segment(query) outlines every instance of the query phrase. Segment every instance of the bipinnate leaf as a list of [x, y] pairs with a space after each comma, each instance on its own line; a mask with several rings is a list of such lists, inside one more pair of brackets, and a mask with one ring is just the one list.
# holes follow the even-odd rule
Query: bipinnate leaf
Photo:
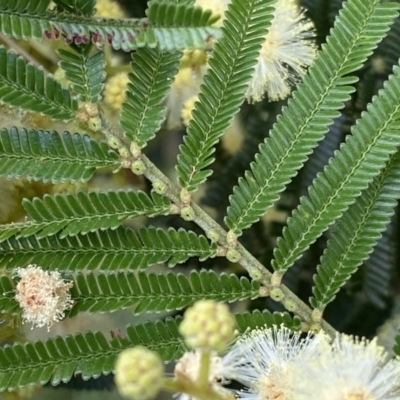
[[22, 204], [33, 221], [0, 226], [0, 240], [4, 240], [16, 234], [17, 238], [30, 236], [35, 234], [38, 239], [60, 233], [60, 238], [80, 234], [84, 234], [98, 230], [115, 229], [126, 219], [143, 215], [151, 216], [168, 214], [170, 209], [170, 202], [168, 198], [153, 192], [151, 197], [142, 191], [121, 191], [96, 192], [85, 193], [80, 191], [75, 195], [70, 194], [53, 196], [45, 195], [43, 199], [35, 198], [31, 201], [25, 198]]
[[216, 44], [212, 55], [209, 61], [209, 68], [204, 80], [199, 96], [199, 100], [195, 105], [189, 125], [181, 146], [176, 167], [180, 185], [190, 192], [196, 191], [199, 185], [205, 182], [212, 172], [210, 169], [206, 169], [214, 160], [213, 156], [217, 142], [229, 125], [243, 101], [245, 93], [256, 63], [263, 42], [273, 15], [273, 0], [249, 0], [245, 2], [241, 0], [233, 0], [226, 12], [222, 30], [223, 36]]
[[360, 195], [385, 166], [391, 155], [397, 151], [400, 144], [399, 126], [400, 116], [400, 67], [395, 65], [393, 73], [385, 83], [384, 87], [368, 106], [368, 111], [363, 113], [352, 130], [352, 135], [347, 136], [346, 141], [330, 160], [323, 173], [319, 174], [308, 191], [308, 197], [304, 196], [300, 200], [300, 204], [287, 221], [287, 226], [283, 231], [283, 237], [278, 239], [272, 263], [273, 269], [282, 275], [320, 235], [354, 203]]
[[27, 238], [22, 237], [18, 239], [14, 236], [0, 243], [0, 268], [11, 269], [30, 264], [37, 264], [46, 269], [63, 271], [100, 270], [126, 270], [143, 269], [155, 264], [167, 263], [169, 267], [185, 262], [191, 257], [197, 257], [202, 261], [217, 256], [217, 247], [215, 243], [210, 243], [206, 237], [183, 229], [176, 230], [171, 228], [167, 230], [151, 227], [140, 227], [137, 234], [130, 228], [120, 227], [114, 230], [97, 231], [92, 233], [61, 238], [57, 235], [49, 236], [39, 239], [33, 235]]
[[379, 0], [349, 0], [342, 3], [343, 7], [327, 40], [301, 84], [297, 88], [287, 106], [282, 109], [282, 113], [267, 139], [261, 145], [253, 163], [233, 191], [225, 220], [226, 225], [237, 235], [257, 221], [278, 199], [280, 194], [303, 165], [312, 150], [322, 138], [335, 118], [339, 116], [339, 111], [355, 89], [351, 85], [359, 79], [353, 73], [360, 69], [387, 31], [397, 14], [398, 3], [383, 3]]
[[54, 131], [50, 132], [13, 128], [9, 130], [3, 128], [0, 132], [0, 176], [4, 176], [10, 179], [19, 178], [54, 183], [68, 181], [72, 182], [87, 181], [92, 177], [96, 169], [110, 167], [115, 171], [120, 168], [120, 161], [117, 153], [109, 148], [104, 142], [98, 142], [86, 135], [72, 134], [65, 132], [61, 135]]
[[378, 175], [352, 206], [345, 212], [338, 222], [333, 232], [317, 269], [317, 273], [314, 277], [315, 286], [313, 290], [314, 297], [310, 299], [311, 306], [322, 310], [334, 299], [336, 294], [372, 251], [374, 246], [394, 213], [394, 208], [400, 195], [400, 151], [390, 157], [391, 158], [382, 173]]
[[[70, 120], [74, 118], [77, 110], [77, 101], [71, 97], [69, 91], [61, 86], [50, 74], [45, 75], [42, 68], [37, 68], [12, 52], [0, 45], [0, 101], [11, 106], [43, 114], [55, 119], [64, 120]], [[1, 19], [1, 9], [0, 11], [0, 21]]]

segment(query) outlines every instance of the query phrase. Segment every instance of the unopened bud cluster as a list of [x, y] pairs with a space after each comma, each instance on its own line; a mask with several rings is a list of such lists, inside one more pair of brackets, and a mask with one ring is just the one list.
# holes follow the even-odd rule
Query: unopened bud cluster
[[209, 300], [202, 300], [197, 302], [194, 306], [188, 309], [185, 313], [184, 319], [179, 328], [180, 332], [184, 338], [188, 346], [194, 349], [200, 349], [206, 351], [223, 351], [234, 338], [235, 319], [229, 311], [227, 305]]
[[162, 387], [163, 383], [164, 368], [159, 356], [155, 353], [141, 346], [125, 350], [118, 357], [115, 367], [115, 381], [121, 395], [129, 399], [142, 400], [152, 399], [156, 396]]

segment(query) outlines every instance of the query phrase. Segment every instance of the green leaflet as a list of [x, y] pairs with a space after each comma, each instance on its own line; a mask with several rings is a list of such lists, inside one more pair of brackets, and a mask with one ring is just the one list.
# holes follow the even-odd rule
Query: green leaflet
[[167, 263], [169, 267], [173, 267], [177, 264], [186, 262], [190, 257], [199, 257], [200, 261], [215, 257], [217, 253], [217, 247], [215, 243], [210, 243], [206, 237], [183, 229], [177, 230], [170, 228], [166, 231], [160, 228], [148, 227], [141, 227], [136, 234], [132, 229], [120, 227], [114, 230], [97, 231], [92, 233], [61, 238], [57, 235], [38, 239], [34, 236], [17, 239], [13, 237], [0, 243], [0, 267], [10, 269], [30, 264], [36, 264], [46, 269], [64, 271], [100, 270], [105, 271], [143, 269], [155, 264]]
[[[142, 271], [137, 274], [131, 272], [105, 273], [80, 273], [72, 277], [73, 285], [71, 293], [74, 304], [73, 309], [67, 313], [67, 317], [71, 318], [82, 312], [98, 313], [113, 312], [130, 307], [134, 310], [135, 314], [143, 313], [180, 310], [201, 299], [212, 299], [216, 301], [224, 301], [231, 302], [257, 298], [259, 294], [259, 283], [243, 277], [239, 279], [235, 274], [228, 275], [224, 273], [218, 275], [214, 272], [204, 270], [200, 272], [192, 271], [188, 278], [183, 274], [170, 272], [163, 274], [147, 273]], [[0, 313], [12, 314], [19, 311], [11, 278], [3, 276], [1, 282]]]
[[85, 44], [92, 42], [96, 44], [103, 44], [108, 43], [116, 50], [130, 51], [144, 46], [153, 47], [168, 51], [189, 48], [204, 47], [204, 42], [212, 36], [219, 37], [218, 29], [209, 26], [216, 20], [211, 15], [210, 11], [203, 11], [199, 8], [186, 5], [152, 1], [149, 8], [149, 20], [154, 21], [150, 25], [146, 19], [141, 20], [135, 19], [103, 19], [46, 11], [41, 7], [37, 9], [31, 6], [19, 8], [19, 0], [11, 0], [6, 2], [3, 0], [0, 4], [0, 32], [8, 36], [12, 36], [17, 39], [33, 39], [40, 40], [44, 38], [49, 39], [63, 37], [68, 43]]
[[77, 101], [72, 98], [68, 90], [64, 88], [50, 75], [45, 76], [42, 68], [36, 68], [31, 64], [27, 64], [23, 58], [18, 56], [12, 51], [8, 51], [2, 46], [0, 46], [0, 99], [3, 103], [26, 110], [37, 112], [48, 116], [54, 119], [67, 120], [74, 119], [77, 108]]
[[343, 3], [343, 7], [331, 33], [304, 80], [293, 94], [293, 99], [289, 100], [288, 106], [283, 108], [282, 113], [272, 130], [269, 137], [259, 148], [260, 153], [256, 155], [251, 167], [239, 181], [233, 192], [225, 221], [226, 225], [237, 235], [257, 221], [272, 206], [291, 179], [303, 165], [312, 150], [322, 138], [328, 127], [338, 115], [338, 111], [349, 98], [349, 94], [354, 90], [351, 85], [359, 79], [353, 73], [360, 69], [389, 28], [397, 14], [398, 3], [382, 3], [378, 0], [350, 0]]
[[388, 160], [390, 155], [396, 152], [400, 142], [399, 128], [400, 110], [400, 66], [394, 66], [394, 73], [384, 85], [384, 89], [379, 92], [379, 96], [375, 96], [368, 109], [357, 122], [352, 135], [348, 136], [346, 142], [330, 161], [323, 173], [319, 174], [309, 189], [309, 197], [301, 197], [299, 206], [288, 220], [287, 225], [283, 232], [283, 238], [279, 238], [274, 253], [275, 258], [272, 263], [273, 268], [281, 274], [285, 272], [318, 237], [351, 205], [383, 168]]
[[145, 147], [148, 141], [154, 138], [164, 119], [165, 108], [162, 104], [167, 94], [174, 76], [177, 73], [181, 52], [164, 53], [156, 49], [142, 48], [132, 55], [133, 61], [131, 64], [132, 71], [129, 75], [130, 82], [126, 94], [126, 101], [122, 106], [121, 119], [120, 123], [125, 132], [125, 136], [131, 141], [135, 142], [140, 147]]
[[65, 132], [60, 136], [57, 132], [47, 132], [32, 130], [18, 129], [14, 127], [9, 130], [3, 128], [0, 132], [0, 175], [5, 176], [9, 179], [25, 177], [30, 180], [41, 180], [45, 182], [88, 181], [98, 168], [112, 167], [114, 172], [120, 168], [119, 156], [103, 142], [99, 143], [86, 135], [72, 134]]
[[196, 191], [199, 185], [205, 182], [212, 172], [210, 169], [206, 169], [214, 160], [213, 155], [215, 146], [241, 105], [259, 53], [267, 28], [272, 20], [274, 0], [253, 0], [244, 2], [240, 0], [233, 0], [226, 13], [222, 30], [223, 36], [216, 44], [212, 56], [209, 61], [209, 68], [204, 80], [199, 96], [199, 100], [196, 104], [184, 140], [184, 144], [180, 146], [180, 153], [176, 167], [180, 185], [190, 192]]
[[90, 50], [90, 46], [81, 52], [81, 54], [77, 54], [61, 49], [57, 50], [57, 53], [61, 59], [59, 63], [60, 68], [65, 72], [65, 77], [72, 82], [72, 90], [78, 94], [79, 100], [94, 103], [98, 103], [101, 99], [101, 93], [104, 87], [104, 82], [106, 75], [104, 68], [106, 64], [104, 60], [104, 52], [100, 51], [90, 56], [87, 54]]
[[394, 208], [400, 195], [400, 151], [392, 156], [383, 172], [374, 179], [367, 189], [363, 191], [360, 197], [344, 214], [338, 222], [333, 233], [319, 265], [317, 269], [317, 273], [314, 277], [315, 286], [313, 290], [314, 297], [309, 300], [314, 308], [324, 309], [328, 303], [332, 301], [339, 290], [368, 256], [385, 228], [394, 212]]
[[116, 192], [111, 191], [105, 192], [93, 192], [85, 193], [81, 191], [74, 195], [45, 195], [43, 199], [35, 198], [32, 201], [25, 199], [22, 204], [33, 221], [0, 226], [0, 240], [4, 240], [14, 235], [18, 238], [30, 236], [35, 234], [38, 239], [60, 233], [60, 238], [75, 235], [79, 233], [85, 234], [96, 230], [115, 229], [126, 219], [142, 215], [152, 216], [169, 214], [170, 202], [168, 198], [153, 192], [151, 198], [146, 193], [139, 191], [125, 191], [121, 190]]

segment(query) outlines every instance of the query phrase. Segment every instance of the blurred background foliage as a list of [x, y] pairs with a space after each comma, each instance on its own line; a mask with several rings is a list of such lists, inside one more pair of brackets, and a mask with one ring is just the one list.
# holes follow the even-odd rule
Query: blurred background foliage
[[[351, 127], [381, 87], [400, 57], [400, 19], [398, 18], [388, 34], [358, 74], [359, 79], [352, 97], [306, 164], [275, 205], [261, 220], [246, 231], [240, 240], [250, 252], [266, 266], [270, 265], [274, 246], [283, 229], [287, 217], [298, 204], [300, 196], [305, 194], [308, 187], [349, 133]], [[396, 212], [389, 226], [370, 257], [342, 289], [325, 313], [325, 318], [337, 330], [370, 338], [378, 334], [381, 342], [391, 348], [400, 320], [399, 293], [399, 280], [400, 276], [398, 243], [399, 239], [399, 213]], [[232, 189], [252, 161], [260, 143], [264, 140], [286, 101], [271, 102], [265, 99], [257, 104], [244, 103], [240, 113], [233, 126], [226, 133], [217, 148], [217, 159], [213, 165], [214, 174], [205, 187], [196, 194], [196, 198], [221, 225]], [[25, 217], [20, 206], [22, 197], [42, 196], [46, 193], [92, 189], [131, 187], [150, 191], [150, 185], [125, 170], [118, 174], [104, 173], [95, 177], [88, 186], [54, 185], [23, 181], [12, 183], [1, 179], [0, 194], [4, 200], [0, 206], [0, 223], [8, 223]], [[70, 382], [53, 389], [42, 390], [36, 394], [24, 392], [2, 395], [4, 399], [28, 398], [33, 394], [35, 399], [52, 399], [55, 395], [62, 399], [120, 399], [113, 387], [112, 376], [85, 382], [77, 377]], [[284, 283], [306, 303], [311, 295], [312, 279], [329, 236], [328, 230], [285, 275]], [[174, 168], [178, 147], [184, 133], [184, 124], [168, 119], [156, 138], [145, 151], [153, 162], [171, 177], [175, 175]], [[113, 51], [107, 48], [108, 88], [106, 87], [104, 108], [113, 122], [118, 123], [118, 98], [127, 82], [126, 74], [129, 70], [130, 54]], [[132, 316], [129, 311], [108, 316], [83, 317], [80, 321], [70, 321], [51, 334], [77, 332], [86, 326], [109, 334], [110, 330], [124, 329], [125, 324], [163, 316]], [[1, 42], [57, 76], [57, 63], [56, 48], [64, 45], [59, 42], [15, 42], [0, 35]], [[298, 0], [315, 26], [318, 46], [324, 43], [343, 0]], [[70, 127], [47, 120], [43, 116], [20, 114], [2, 106], [3, 126], [19, 125], [51, 129], [77, 131], [76, 127]], [[212, 258], [204, 263], [192, 259], [178, 267], [181, 272], [204, 268], [246, 274], [241, 268], [220, 259], [217, 264]], [[146, 0], [118, 0], [118, 12], [131, 17], [145, 17]], [[282, 310], [282, 306], [268, 298], [261, 298], [254, 301], [237, 305], [235, 311], [259, 309]], [[202, 233], [196, 225], [171, 216], [152, 219], [152, 225], [182, 227]], [[110, 0], [99, 0], [97, 9], [110, 13]], [[175, 95], [188, 97], [189, 88], [184, 87]], [[134, 221], [134, 227], [147, 222], [143, 219]], [[180, 119], [180, 109], [169, 111]], [[25, 328], [27, 337], [32, 341], [32, 333]], [[107, 104], [107, 96], [113, 99]]]

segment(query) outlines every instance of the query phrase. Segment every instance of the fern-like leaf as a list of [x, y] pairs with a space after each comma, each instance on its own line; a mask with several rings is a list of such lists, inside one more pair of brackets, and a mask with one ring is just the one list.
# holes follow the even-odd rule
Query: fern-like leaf
[[[166, 274], [160, 274], [139, 272], [139, 274], [122, 272], [116, 273], [85, 274], [80, 273], [73, 277], [73, 286], [71, 293], [74, 304], [73, 308], [66, 316], [70, 318], [81, 312], [99, 313], [112, 312], [135, 306], [135, 313], [170, 311], [179, 310], [192, 304], [196, 301], [202, 299], [212, 299], [218, 301], [231, 302], [257, 298], [259, 294], [259, 285], [257, 281], [250, 282], [247, 278], [238, 278], [235, 274], [228, 275], [224, 273], [218, 276], [215, 272], [204, 270], [200, 272], [192, 271], [188, 279], [184, 274], [170, 272]], [[0, 313], [14, 314], [18, 312], [18, 304], [15, 298], [15, 290], [10, 276], [1, 276], [0, 283], [1, 294], [0, 301]]]
[[106, 63], [104, 60], [104, 52], [100, 51], [91, 56], [85, 50], [80, 54], [75, 54], [70, 51], [59, 49], [57, 52], [62, 61], [59, 62], [59, 66], [65, 73], [65, 77], [72, 82], [72, 90], [79, 94], [79, 100], [94, 103], [98, 103], [101, 99], [101, 95], [104, 85], [104, 80], [106, 76], [104, 69]]
[[322, 258], [321, 263], [314, 278], [315, 286], [313, 290], [314, 297], [310, 299], [311, 306], [322, 310], [333, 300], [338, 291], [368, 256], [385, 228], [394, 212], [394, 208], [400, 195], [400, 152], [392, 156], [386, 168], [370, 185], [357, 200], [344, 214], [337, 224]]
[[85, 16], [49, 11], [29, 6], [26, 1], [16, 0], [9, 0], [0, 2], [0, 32], [7, 36], [11, 36], [17, 39], [29, 39], [40, 40], [44, 38], [56, 39], [62, 36], [69, 43], [73, 42], [78, 45], [90, 43], [103, 44], [108, 43], [116, 50], [130, 51], [142, 47], [157, 47], [161, 50], [168, 51], [203, 47], [206, 40], [213, 36], [219, 38], [219, 30], [210, 26], [216, 20], [211, 15], [211, 11], [204, 11], [199, 8], [183, 4], [178, 4], [153, 1], [149, 7], [149, 20], [153, 21], [150, 25], [147, 19], [111, 19], [89, 18]]
[[35, 264], [47, 269], [63, 271], [100, 270], [116, 270], [120, 269], [129, 270], [140, 268], [142, 269], [155, 264], [166, 263], [171, 267], [186, 261], [191, 257], [198, 257], [202, 261], [217, 256], [217, 247], [215, 243], [211, 243], [202, 235], [198, 236], [194, 232], [181, 229], [177, 231], [171, 228], [166, 231], [160, 228], [148, 227], [140, 228], [137, 235], [132, 229], [120, 227], [115, 230], [109, 230], [62, 238], [58, 236], [51, 236], [39, 240], [34, 236], [18, 239], [12, 237], [0, 244], [0, 268], [13, 269], [24, 265]]
[[179, 319], [167, 318], [165, 322], [146, 323], [134, 326], [128, 326], [126, 332], [127, 336], [122, 338], [115, 335], [110, 341], [100, 332], [87, 331], [83, 334], [78, 333], [73, 336], [69, 335], [62, 337], [58, 336], [44, 341], [37, 341], [33, 343], [6, 345], [0, 349], [0, 391], [12, 390], [30, 385], [45, 384], [50, 381], [54, 386], [62, 382], [68, 382], [74, 374], [81, 374], [83, 379], [96, 378], [102, 375], [107, 375], [113, 372], [116, 358], [122, 350], [139, 345], [142, 345], [158, 353], [165, 362], [171, 361], [181, 356], [184, 351], [184, 345], [179, 335], [178, 328]]
[[35, 234], [38, 239], [60, 233], [60, 238], [101, 230], [117, 228], [125, 219], [144, 215], [151, 216], [169, 214], [170, 202], [168, 198], [153, 192], [151, 199], [146, 193], [139, 191], [125, 191], [121, 190], [116, 192], [111, 191], [105, 192], [91, 192], [87, 194], [81, 191], [74, 195], [69, 194], [52, 196], [46, 195], [41, 199], [35, 197], [32, 201], [24, 198], [23, 205], [33, 222], [19, 223], [0, 226], [0, 240], [6, 239], [13, 235], [20, 237], [26, 237]]
[[70, 120], [74, 118], [77, 108], [77, 101], [71, 98], [69, 91], [65, 89], [50, 75], [45, 76], [42, 68], [36, 68], [31, 64], [26, 62], [22, 57], [18, 57], [14, 52], [8, 51], [2, 46], [0, 46], [0, 101], [11, 106], [43, 114], [55, 119]]
[[56, 131], [48, 132], [11, 128], [10, 130], [2, 129], [0, 133], [0, 176], [5, 176], [9, 179], [25, 177], [30, 180], [41, 180], [45, 182], [82, 181], [88, 181], [98, 168], [112, 167], [114, 171], [120, 169], [120, 162], [117, 154], [104, 143], [95, 141], [86, 135], [82, 136], [77, 133], [72, 134], [65, 132], [60, 136]]
[[178, 158], [177, 170], [180, 185], [190, 192], [195, 191], [213, 172], [207, 168], [213, 161], [214, 146], [229, 125], [233, 117], [238, 111], [243, 100], [247, 85], [253, 72], [262, 43], [265, 39], [266, 30], [272, 19], [274, 10], [271, 6], [274, 2], [270, 0], [250, 0], [246, 2], [233, 0], [226, 11], [223, 29], [223, 36], [216, 45], [209, 63], [209, 69], [204, 79], [198, 102], [196, 102], [183, 144], [180, 148], [180, 154]]
[[131, 141], [135, 142], [141, 148], [146, 146], [147, 142], [153, 138], [160, 127], [164, 118], [165, 108], [162, 104], [170, 87], [173, 76], [177, 73], [181, 52], [164, 53], [156, 49], [142, 48], [133, 54], [133, 63], [131, 63], [133, 72], [128, 75], [130, 80], [126, 94], [126, 101], [122, 106], [121, 119], [120, 123], [124, 130], [127, 138]]
[[352, 135], [347, 136], [346, 142], [330, 161], [324, 172], [318, 175], [308, 192], [310, 197], [301, 197], [299, 206], [288, 220], [287, 225], [283, 232], [283, 238], [279, 238], [274, 253], [275, 258], [272, 262], [273, 268], [280, 273], [286, 271], [301, 254], [305, 250], [345, 211], [368, 186], [384, 167], [390, 155], [394, 153], [400, 144], [399, 126], [400, 116], [400, 66], [394, 66], [394, 73], [384, 85], [384, 89], [379, 92], [379, 96], [374, 97], [373, 101], [354, 127]]
[[259, 284], [255, 281], [251, 282], [246, 278], [239, 279], [235, 274], [228, 275], [224, 273], [218, 276], [215, 272], [204, 270], [200, 272], [192, 271], [188, 279], [184, 274], [170, 272], [166, 274], [160, 274], [141, 272], [137, 275], [133, 273], [122, 273], [78, 274], [74, 279], [74, 285], [71, 291], [74, 306], [67, 316], [72, 317], [81, 312], [88, 311], [92, 313], [101, 312], [111, 312], [130, 307], [135, 306], [135, 313], [168, 311], [179, 310], [201, 299], [212, 299], [218, 301], [231, 302], [241, 300], [257, 298], [259, 294]]
[[230, 199], [230, 206], [227, 211], [226, 225], [237, 235], [257, 221], [278, 198], [279, 194], [297, 173], [307, 159], [313, 148], [322, 139], [333, 119], [339, 115], [338, 111], [349, 98], [349, 94], [354, 90], [350, 85], [358, 80], [355, 76], [349, 75], [360, 68], [385, 34], [396, 15], [398, 4], [390, 3], [382, 3], [378, 0], [350, 0], [343, 3], [343, 7], [331, 33], [304, 80], [293, 94], [293, 98], [283, 110], [268, 139], [261, 145], [250, 170], [245, 173], [245, 177], [240, 179]]
[[[116, 358], [122, 350], [140, 345], [144, 346], [158, 353], [165, 363], [180, 358], [186, 350], [184, 343], [179, 334], [178, 327], [182, 320], [182, 317], [172, 318], [168, 317], [165, 321], [148, 322], [126, 327], [126, 337], [112, 333], [112, 339], [108, 340], [102, 333], [87, 331], [83, 334], [79, 333], [72, 336], [49, 338], [45, 341], [37, 341], [33, 343], [6, 345], [0, 348], [0, 391], [12, 390], [30, 385], [45, 384], [50, 381], [54, 385], [64, 382], [68, 382], [74, 374], [81, 374], [83, 379], [95, 378], [112, 373]], [[292, 318], [286, 313], [273, 313], [265, 310], [235, 315], [239, 332], [243, 333], [250, 329], [283, 324], [293, 330], [299, 330], [301, 326], [300, 319], [296, 317]]]

